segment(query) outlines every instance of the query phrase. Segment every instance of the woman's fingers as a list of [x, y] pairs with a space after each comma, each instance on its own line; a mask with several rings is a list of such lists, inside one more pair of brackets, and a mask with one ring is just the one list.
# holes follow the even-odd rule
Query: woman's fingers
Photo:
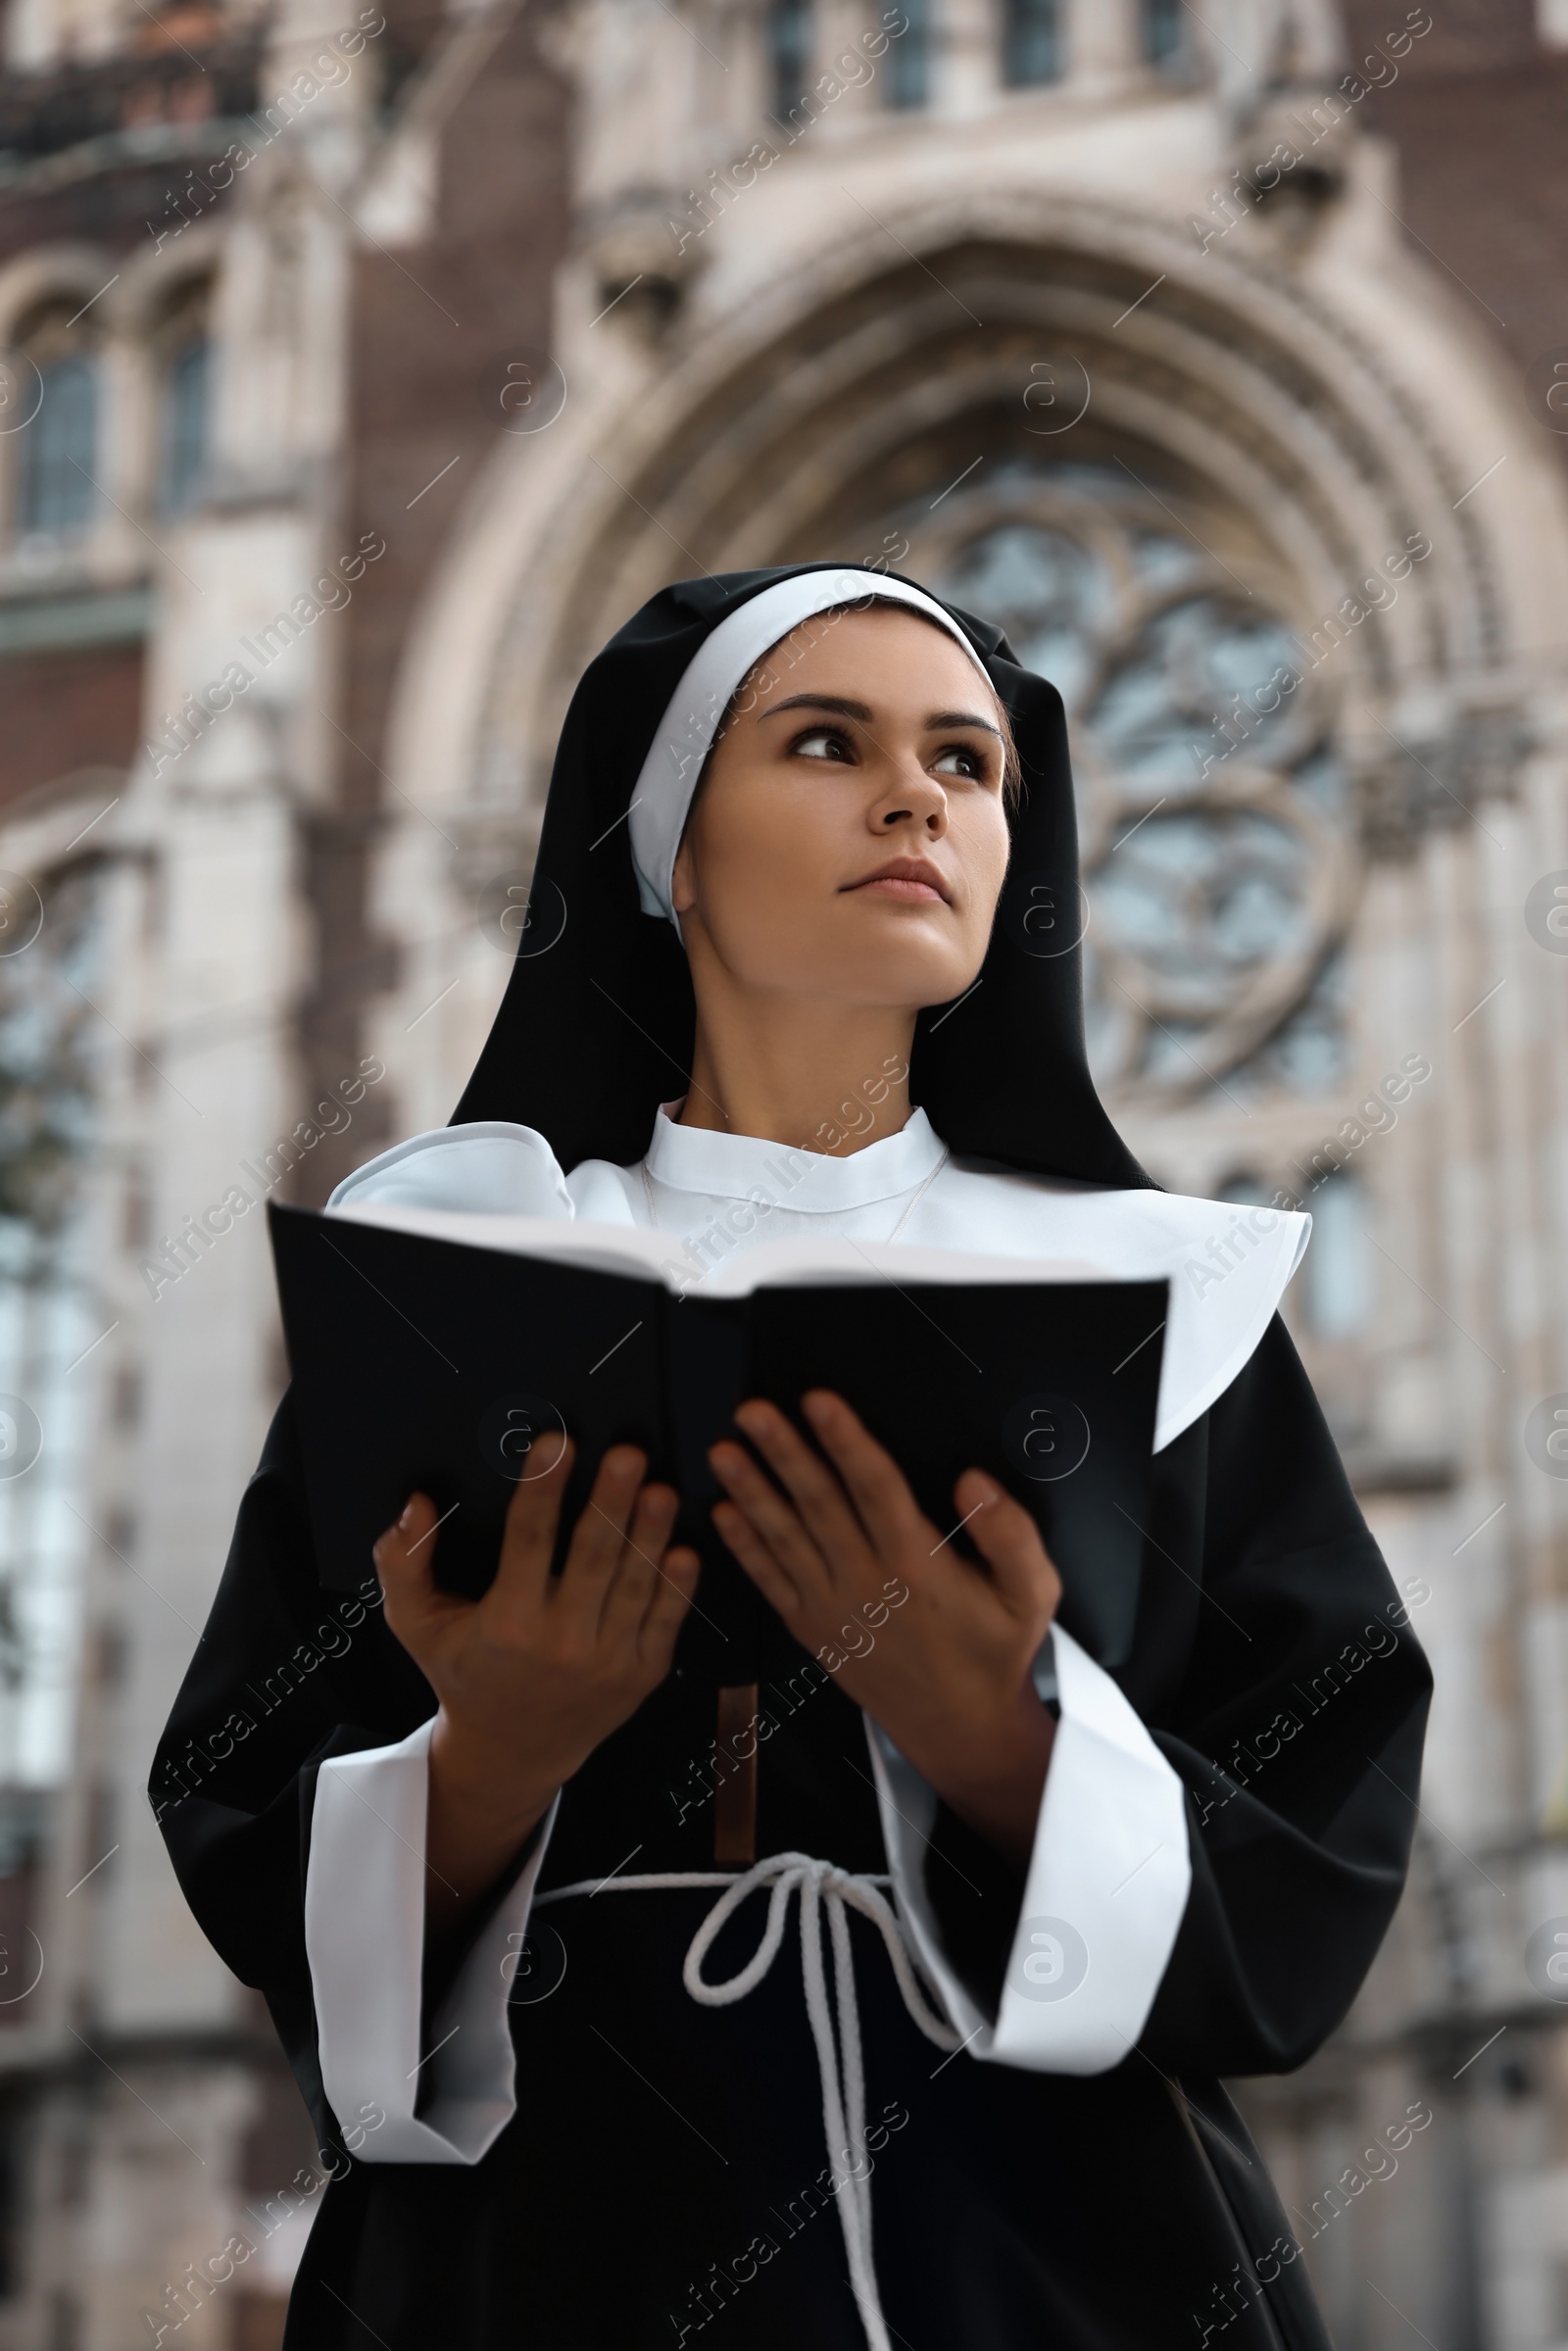
[[[832, 1592], [834, 1581], [831, 1565], [789, 1495], [782, 1495], [740, 1445], [723, 1440], [710, 1448], [709, 1459], [731, 1501], [792, 1583], [805, 1593]], [[721, 1530], [730, 1548], [747, 1564], [729, 1532]]]
[[870, 1434], [849, 1404], [831, 1391], [811, 1390], [802, 1399], [803, 1410], [841, 1477], [859, 1517], [880, 1551], [909, 1543], [927, 1524], [899, 1464]]
[[654, 1583], [637, 1635], [637, 1651], [642, 1668], [657, 1682], [662, 1681], [669, 1669], [678, 1633], [694, 1598], [702, 1567], [697, 1551], [682, 1544], [666, 1551]]
[[600, 1624], [602, 1638], [609, 1643], [636, 1641], [653, 1588], [662, 1573], [662, 1556], [670, 1540], [679, 1506], [677, 1494], [669, 1486], [655, 1484], [642, 1486], [619, 1551], [612, 1578], [604, 1595]]
[[966, 1520], [966, 1530], [989, 1566], [996, 1591], [1012, 1615], [1026, 1619], [1043, 1615], [1042, 1635], [1054, 1616], [1061, 1594], [1060, 1581], [1030, 1513], [982, 1471], [973, 1468], [961, 1474], [955, 1488], [955, 1503]]
[[459, 1595], [441, 1592], [433, 1583], [434, 1538], [439, 1519], [434, 1503], [424, 1494], [415, 1493], [398, 1520], [382, 1534], [372, 1548], [372, 1557], [381, 1583], [386, 1620], [395, 1637], [416, 1658], [426, 1651], [429, 1638], [473, 1606]]
[[578, 1631], [597, 1637], [607, 1594], [615, 1576], [634, 1515], [647, 1463], [647, 1454], [631, 1445], [612, 1445], [601, 1461], [591, 1492], [577, 1521], [554, 1604]]
[[712, 1504], [711, 1522], [727, 1547], [787, 1627], [793, 1627], [802, 1617], [806, 1604], [802, 1590], [782, 1566], [742, 1510], [734, 1502], [722, 1501]]
[[661, 1681], [668, 1669], [676, 1636], [693, 1598], [700, 1573], [700, 1558], [689, 1546], [668, 1547], [680, 1504], [675, 1489], [659, 1483], [642, 1486], [604, 1599], [598, 1633], [607, 1652], [632, 1653], [640, 1670]]
[[737, 1408], [736, 1422], [759, 1447], [786, 1489], [833, 1573], [840, 1575], [867, 1553], [867, 1532], [832, 1464], [825, 1461], [777, 1407], [760, 1399], [751, 1399]]
[[557, 1431], [548, 1431], [537, 1440], [527, 1458], [527, 1473], [518, 1482], [507, 1510], [498, 1572], [485, 1597], [494, 1612], [519, 1604], [530, 1609], [539, 1606], [545, 1595], [561, 1509], [574, 1451], [570, 1440]]

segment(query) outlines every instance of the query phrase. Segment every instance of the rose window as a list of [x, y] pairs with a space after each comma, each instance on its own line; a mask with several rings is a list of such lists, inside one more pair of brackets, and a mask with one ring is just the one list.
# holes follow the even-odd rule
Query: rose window
[[1019, 658], [1062, 691], [1071, 731], [1087, 906], [1086, 1006], [1096, 1077], [1110, 1093], [1170, 1097], [1332, 1086], [1343, 1066], [1337, 952], [1350, 912], [1354, 873], [1345, 813], [1346, 780], [1333, 749], [1330, 706], [1309, 661], [1275, 611], [1218, 557], [1195, 545], [1157, 502], [1111, 472], [1080, 468], [1048, 487], [1020, 482], [1011, 498], [975, 499], [912, 547], [908, 563], [956, 603], [1004, 626]]

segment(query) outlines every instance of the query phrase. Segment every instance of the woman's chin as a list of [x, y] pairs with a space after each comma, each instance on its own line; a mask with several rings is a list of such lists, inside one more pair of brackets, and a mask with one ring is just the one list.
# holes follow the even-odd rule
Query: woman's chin
[[883, 900], [881, 912], [867, 920], [858, 911], [851, 922], [764, 924], [760, 913], [752, 928], [733, 923], [715, 943], [716, 958], [729, 977], [749, 993], [836, 1000], [848, 1008], [914, 1011], [954, 1000], [972, 984], [980, 963], [972, 952], [959, 953], [952, 912], [945, 905], [933, 910]]
[[912, 903], [888, 899], [874, 900], [858, 893], [848, 933], [839, 932], [840, 953], [830, 958], [844, 968], [872, 969], [898, 975], [901, 994], [906, 979], [924, 1001], [940, 1001], [957, 975], [974, 960], [970, 942], [958, 935], [958, 924], [952, 908], [942, 902]]
[[816, 978], [813, 994], [840, 997], [846, 1005], [880, 1006], [911, 1014], [952, 1002], [964, 994], [976, 975], [967, 969], [956, 972], [948, 958], [884, 957], [842, 970], [842, 984], [837, 986], [831, 976]]

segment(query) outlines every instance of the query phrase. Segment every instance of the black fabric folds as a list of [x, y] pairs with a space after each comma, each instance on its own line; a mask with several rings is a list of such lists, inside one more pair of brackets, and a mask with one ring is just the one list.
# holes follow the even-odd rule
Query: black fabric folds
[[[1430, 1678], [1409, 1618], [1361, 1518], [1288, 1336], [1277, 1321], [1233, 1387], [1156, 1460], [1149, 1559], [1132, 1656], [1115, 1677], [1186, 1785], [1194, 1886], [1173, 1955], [1139, 2046], [1109, 2072], [1082, 2079], [940, 2058], [908, 2024], [878, 1939], [855, 1928], [869, 2116], [891, 2118], [873, 2177], [878, 2278], [890, 2326], [921, 2351], [1142, 2351], [1189, 2340], [1251, 2351], [1330, 2351], [1306, 2282], [1307, 2251], [1337, 2222], [1333, 2203], [1285, 2214], [1219, 2078], [1291, 2069], [1313, 2053], [1352, 2000], [1397, 1902], [1408, 1851]], [[324, 2098], [302, 1920], [313, 1788], [322, 1758], [407, 1737], [433, 1699], [373, 1605], [319, 1590], [287, 1399], [243, 1502], [222, 1585], [155, 1766], [155, 1802], [187, 1899], [229, 1967], [265, 1992], [337, 2183], [326, 2190], [294, 2293], [286, 2351], [423, 2351], [433, 2341], [500, 2351], [527, 2339], [643, 2351], [701, 2338], [753, 2351], [863, 2351], [824, 2166], [819, 2096], [794, 1927], [764, 1985], [731, 2010], [698, 2009], [681, 1986], [681, 1963], [710, 1893], [578, 1898], [545, 1912], [568, 1953], [559, 1991], [513, 2011], [519, 2112], [476, 2168], [390, 2164]], [[681, 1807], [712, 1733], [710, 1698], [672, 1676], [565, 1790], [540, 1887], [602, 1880], [635, 1849], [639, 1871], [710, 1868], [710, 1813]], [[759, 1849], [814, 1851], [859, 1872], [886, 1869], [859, 1712], [798, 1652], [779, 1657], [760, 1696], [776, 1726], [760, 1779]], [[925, 1874], [951, 1959], [993, 2011], [1020, 1910], [1017, 1879], [951, 1819], [935, 1836]], [[756, 1948], [762, 1902], [720, 1937], [709, 1974], [729, 1975]], [[365, 1922], [365, 1967], [374, 1968], [378, 1927]]]

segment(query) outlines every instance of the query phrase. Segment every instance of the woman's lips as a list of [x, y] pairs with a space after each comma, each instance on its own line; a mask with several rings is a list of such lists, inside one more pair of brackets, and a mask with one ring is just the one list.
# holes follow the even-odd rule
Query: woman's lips
[[849, 888], [858, 892], [869, 890], [902, 903], [950, 903], [950, 891], [945, 877], [929, 858], [900, 856], [888, 858], [876, 869]]
[[881, 895], [890, 898], [909, 902], [945, 903], [941, 892], [927, 882], [899, 876], [881, 876], [855, 886], [858, 892]]

